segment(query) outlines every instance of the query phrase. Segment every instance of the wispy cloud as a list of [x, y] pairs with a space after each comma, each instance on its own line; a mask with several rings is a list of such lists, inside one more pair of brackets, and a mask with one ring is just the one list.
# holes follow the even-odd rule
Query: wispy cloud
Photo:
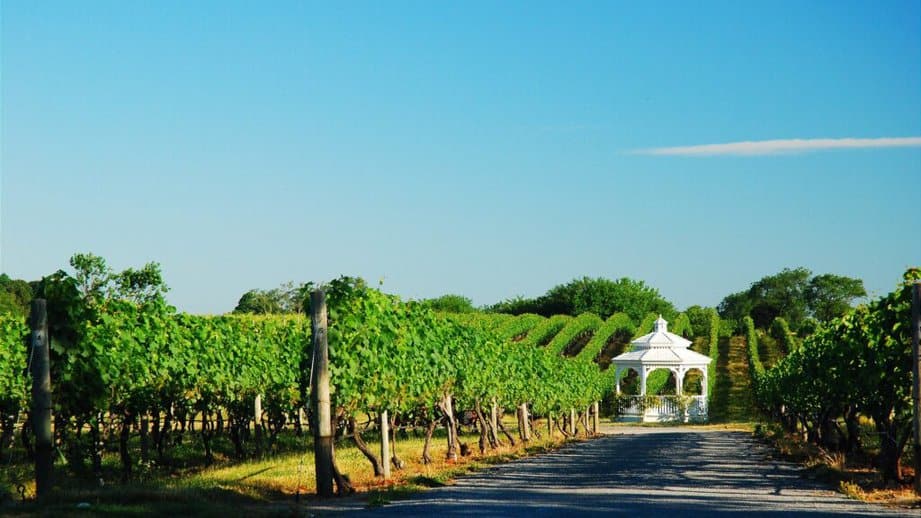
[[634, 154], [668, 156], [750, 156], [784, 154], [801, 153], [840, 149], [882, 148], [897, 147], [921, 147], [921, 137], [886, 137], [884, 138], [790, 139], [736, 142], [673, 147], [666, 147], [635, 150], [630, 153]]

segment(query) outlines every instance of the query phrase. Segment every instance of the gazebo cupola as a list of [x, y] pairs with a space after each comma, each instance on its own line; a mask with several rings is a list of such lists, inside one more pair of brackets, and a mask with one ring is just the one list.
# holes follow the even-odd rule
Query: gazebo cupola
[[[653, 331], [632, 341], [630, 350], [614, 358], [617, 394], [621, 393], [620, 374], [633, 369], [640, 377], [640, 393], [629, 402], [622, 415], [628, 419], [648, 421], [701, 419], [707, 419], [707, 404], [708, 366], [713, 359], [689, 349], [692, 342], [667, 330], [667, 321], [660, 316], [655, 322]], [[647, 380], [650, 374], [657, 369], [667, 369], [674, 375], [676, 383], [676, 394], [680, 397], [683, 393], [684, 377], [691, 370], [699, 370], [702, 376], [702, 390], [699, 396], [693, 396], [690, 406], [686, 409], [684, 416], [676, 415], [679, 409], [677, 404], [666, 396], [658, 396], [658, 400], [650, 407], [647, 391]]]

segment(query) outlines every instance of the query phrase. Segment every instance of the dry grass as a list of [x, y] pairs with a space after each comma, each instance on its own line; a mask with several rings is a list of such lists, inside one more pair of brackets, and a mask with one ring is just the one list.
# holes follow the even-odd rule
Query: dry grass
[[[302, 448], [262, 459], [237, 462], [221, 458], [211, 467], [191, 467], [169, 471], [139, 469], [132, 482], [101, 485], [84, 477], [65, 476], [65, 470], [59, 469], [55, 492], [49, 504], [39, 509], [36, 505], [5, 501], [0, 502], [0, 514], [29, 515], [38, 512], [49, 515], [89, 513], [93, 515], [157, 515], [236, 516], [244, 509], [249, 516], [278, 515], [297, 501], [314, 500], [315, 486], [314, 459], [308, 440], [301, 439]], [[420, 437], [398, 437], [393, 449], [405, 463], [404, 469], [393, 471], [389, 481], [374, 477], [371, 465], [349, 439], [340, 441], [336, 450], [336, 461], [341, 471], [347, 474], [363, 500], [370, 505], [379, 504], [423, 488], [449, 484], [454, 477], [488, 465], [556, 448], [564, 442], [559, 434], [551, 441], [543, 427], [541, 440], [535, 437], [528, 444], [506, 445], [482, 455], [475, 453], [450, 463], [445, 460], [446, 442], [443, 434], [433, 437], [430, 453], [434, 463], [423, 465], [420, 458], [424, 440]], [[28, 465], [16, 465], [17, 473], [4, 473], [9, 488], [13, 479], [24, 480], [31, 474]], [[460, 438], [477, 451], [477, 435], [468, 433]], [[368, 445], [379, 455], [379, 442], [368, 433]], [[26, 483], [27, 496], [34, 496], [34, 481]], [[507, 417], [507, 427], [515, 436], [514, 419]], [[90, 510], [80, 512], [76, 506], [80, 503], [90, 504]], [[114, 464], [116, 459], [106, 458], [107, 463]]]
[[[784, 432], [776, 424], [768, 427], [758, 426], [755, 434], [770, 442], [783, 458], [803, 465], [809, 478], [825, 481], [850, 498], [907, 509], [921, 509], [921, 496], [915, 494], [910, 485], [883, 481], [877, 471], [872, 468], [872, 456], [867, 454], [848, 457], [842, 454], [829, 452], [810, 443], [803, 441], [798, 437]], [[912, 470], [903, 466], [903, 476], [909, 479], [914, 475]]]

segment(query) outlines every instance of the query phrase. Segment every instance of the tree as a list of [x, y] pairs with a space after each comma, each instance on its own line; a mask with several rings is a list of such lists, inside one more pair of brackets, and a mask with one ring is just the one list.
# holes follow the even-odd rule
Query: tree
[[309, 295], [315, 284], [311, 282], [296, 285], [290, 281], [277, 288], [269, 290], [252, 289], [243, 294], [233, 312], [239, 314], [245, 313], [256, 314], [284, 314], [305, 313], [305, 307], [309, 300]]
[[243, 313], [260, 314], [282, 314], [280, 302], [273, 295], [270, 290], [264, 290], [254, 289], [248, 291], [241, 296], [236, 307], [232, 312], [239, 314]]
[[72, 256], [69, 262], [74, 271], [74, 280], [83, 299], [87, 304], [96, 305], [115, 300], [129, 301], [139, 305], [161, 300], [168, 289], [163, 278], [160, 265], [155, 262], [149, 262], [139, 269], [129, 268], [116, 274], [107, 264], [105, 259], [92, 253], [77, 253]]
[[9, 313], [18, 316], [23, 316], [29, 314], [29, 305], [33, 295], [31, 286], [27, 281], [16, 279], [12, 279], [5, 273], [0, 275], [0, 314]]
[[824, 274], [813, 277], [809, 282], [805, 294], [807, 304], [813, 317], [822, 322], [827, 322], [844, 315], [851, 307], [854, 300], [867, 295], [862, 280], [833, 274]]
[[698, 306], [700, 305], [694, 305], [687, 308], [685, 312], [690, 322], [692, 336], [707, 336], [709, 332], [712, 318], [715, 312], [713, 308]]
[[810, 270], [801, 267], [792, 269], [788, 268], [776, 274], [767, 276], [751, 284], [748, 290], [726, 296], [717, 308], [722, 319], [739, 323], [748, 315], [754, 320], [756, 327], [766, 330], [777, 317], [785, 318], [792, 330], [813, 329], [812, 318], [825, 322], [842, 315], [849, 309], [853, 300], [866, 295], [862, 280], [831, 274], [824, 274], [813, 277]]
[[115, 288], [114, 292], [115, 298], [129, 300], [137, 304], [145, 304], [162, 298], [168, 289], [162, 276], [160, 264], [151, 262], [138, 269], [129, 268], [120, 273], [113, 276]]
[[576, 316], [586, 312], [590, 312], [604, 316], [609, 316], [617, 312], [623, 312], [629, 315], [633, 321], [637, 322], [650, 312], [660, 313], [667, 318], [673, 318], [676, 313], [673, 304], [662, 297], [656, 289], [646, 285], [643, 281], [637, 281], [625, 277], [615, 281], [607, 279], [583, 277], [555, 287], [536, 299], [526, 299], [520, 298], [502, 302], [491, 307], [490, 311], [517, 314], [531, 312], [546, 316], [561, 314]]
[[76, 253], [71, 257], [69, 264], [75, 270], [74, 278], [83, 299], [90, 303], [102, 302], [106, 295], [106, 288], [112, 278], [112, 273], [104, 258], [90, 253]]
[[748, 291], [751, 304], [750, 316], [754, 320], [756, 327], [766, 329], [779, 316], [783, 316], [793, 328], [798, 329], [809, 313], [805, 295], [811, 273], [808, 269], [800, 267], [793, 269], [788, 268], [775, 275], [767, 276], [754, 283]]
[[461, 295], [451, 294], [447, 294], [436, 298], [422, 300], [419, 302], [433, 310], [451, 313], [468, 313], [475, 312], [476, 309], [470, 299]]

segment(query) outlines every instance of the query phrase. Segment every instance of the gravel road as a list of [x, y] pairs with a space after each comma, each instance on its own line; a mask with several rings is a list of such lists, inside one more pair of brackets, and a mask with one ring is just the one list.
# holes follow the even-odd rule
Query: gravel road
[[622, 427], [606, 428], [607, 435], [602, 438], [568, 446], [554, 453], [508, 463], [458, 480], [456, 485], [429, 490], [363, 513], [369, 516], [426, 516], [463, 515], [496, 516], [555, 516], [620, 515], [685, 517], [730, 515], [765, 516], [805, 515], [812, 516], [921, 516], [920, 512], [908, 510], [897, 511], [848, 499], [819, 483], [802, 477], [799, 466], [770, 459], [768, 449], [751, 438], [749, 433], [705, 429]]

